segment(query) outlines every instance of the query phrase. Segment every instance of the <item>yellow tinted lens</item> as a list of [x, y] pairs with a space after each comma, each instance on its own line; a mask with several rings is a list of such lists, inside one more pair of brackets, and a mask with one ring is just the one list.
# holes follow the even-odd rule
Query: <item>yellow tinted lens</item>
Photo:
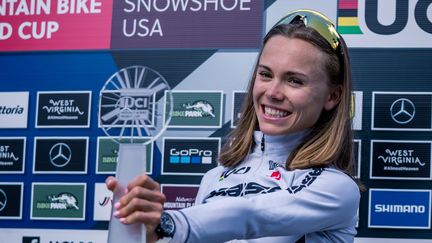
[[290, 13], [277, 23], [275, 26], [282, 24], [291, 24], [294, 22], [300, 21], [307, 27], [313, 28], [315, 30], [328, 42], [335, 51], [340, 47], [340, 37], [335, 27], [331, 21], [325, 16], [318, 12], [311, 10], [298, 10]]

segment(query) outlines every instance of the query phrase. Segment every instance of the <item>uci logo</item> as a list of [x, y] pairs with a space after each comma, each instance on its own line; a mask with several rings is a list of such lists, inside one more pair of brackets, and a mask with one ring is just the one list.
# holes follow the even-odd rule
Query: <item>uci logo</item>
[[121, 109], [129, 108], [130, 109], [148, 109], [149, 105], [149, 97], [139, 97], [123, 96], [118, 100], [117, 107]]
[[356, 1], [348, 0], [339, 0], [338, 15], [337, 23], [338, 27], [338, 32], [343, 35], [350, 47], [432, 47], [432, 43], [430, 39], [432, 36], [432, 11], [430, 11], [432, 4], [432, 0], [414, 0], [410, 1], [404, 0], [360, 0]]
[[[338, 30], [343, 34], [362, 34], [365, 30], [362, 31], [357, 19], [363, 17], [365, 26], [367, 29], [376, 34], [383, 35], [392, 35], [402, 32], [407, 28], [411, 29], [410, 32], [415, 28], [432, 35], [432, 16], [429, 16], [431, 11], [427, 11], [432, 3], [432, 0], [420, 0], [416, 1], [396, 0], [391, 1], [385, 0], [359, 0], [359, 6], [350, 0], [340, 0], [338, 15], [339, 15]], [[364, 16], [360, 15], [364, 10]]]
[[[418, 0], [416, 4], [415, 1], [395, 0], [395, 10], [393, 18], [395, 20], [390, 24], [384, 24], [380, 22], [378, 16], [381, 11], [386, 11], [389, 9], [384, 5], [384, 1], [381, 1], [380, 7], [378, 7], [378, 0], [365, 0], [365, 22], [368, 27], [372, 32], [383, 35], [390, 35], [398, 33], [404, 30], [407, 26], [410, 17], [414, 17], [414, 21], [419, 28], [425, 32], [432, 34], [432, 27], [431, 16], [428, 17], [428, 9], [432, 2], [432, 1], [428, 0]], [[409, 3], [414, 4], [414, 10], [411, 14]]]

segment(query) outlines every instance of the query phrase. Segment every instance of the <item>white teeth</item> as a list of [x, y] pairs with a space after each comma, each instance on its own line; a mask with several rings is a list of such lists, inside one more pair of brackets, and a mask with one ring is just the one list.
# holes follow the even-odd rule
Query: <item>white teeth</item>
[[266, 115], [274, 117], [284, 117], [288, 115], [288, 112], [275, 109], [265, 106], [265, 109], [264, 110]]

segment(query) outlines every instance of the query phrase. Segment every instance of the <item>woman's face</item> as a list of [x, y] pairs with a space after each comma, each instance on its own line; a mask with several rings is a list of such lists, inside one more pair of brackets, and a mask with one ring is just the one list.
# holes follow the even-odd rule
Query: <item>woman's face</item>
[[324, 68], [325, 58], [325, 54], [308, 42], [298, 39], [289, 38], [277, 35], [270, 38], [265, 45], [259, 60], [256, 77], [254, 81], [253, 92], [254, 108], [258, 119], [260, 130], [264, 133], [270, 135], [278, 135], [296, 132], [313, 126], [317, 121], [323, 109], [330, 110], [335, 107], [339, 100], [341, 88], [330, 90], [328, 76]]

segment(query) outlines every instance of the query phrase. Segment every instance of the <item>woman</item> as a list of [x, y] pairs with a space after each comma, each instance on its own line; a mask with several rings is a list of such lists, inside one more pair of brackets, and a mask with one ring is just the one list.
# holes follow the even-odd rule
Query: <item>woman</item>
[[[128, 185], [129, 192], [115, 205], [116, 211], [114, 215], [126, 224], [139, 222], [147, 225], [149, 241], [165, 236], [173, 237], [172, 242], [221, 242], [243, 240], [250, 242], [295, 242], [301, 239], [307, 242], [353, 242], [356, 233], [357, 211], [360, 197], [359, 188], [352, 178], [354, 166], [350, 118], [349, 114], [351, 89], [350, 67], [347, 47], [328, 19], [315, 11], [300, 10], [289, 14], [271, 29], [264, 39], [264, 44], [258, 59], [238, 126], [233, 131], [220, 156], [220, 166], [209, 171], [202, 179], [195, 206], [178, 211], [162, 211], [163, 196], [159, 191], [159, 185], [145, 175], [138, 177]], [[108, 177], [107, 184], [112, 191], [116, 186], [116, 180]]]

